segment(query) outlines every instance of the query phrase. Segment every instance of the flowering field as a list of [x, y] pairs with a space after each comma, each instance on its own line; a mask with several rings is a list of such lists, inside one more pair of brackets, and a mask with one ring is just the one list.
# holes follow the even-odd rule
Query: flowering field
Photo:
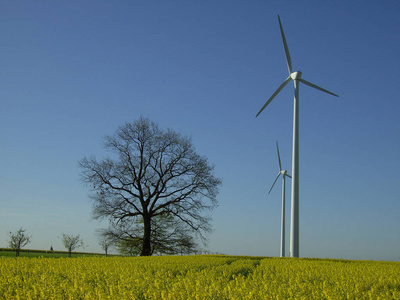
[[165, 256], [161, 257], [137, 257], [133, 258], [117, 257], [41, 258], [0, 258], [0, 299], [400, 299], [400, 263], [396, 262], [353, 261], [337, 260], [241, 257], [234, 256]]

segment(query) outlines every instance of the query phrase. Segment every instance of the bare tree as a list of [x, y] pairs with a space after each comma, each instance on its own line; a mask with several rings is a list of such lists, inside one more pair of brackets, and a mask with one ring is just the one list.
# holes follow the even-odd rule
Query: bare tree
[[9, 247], [14, 250], [16, 251], [16, 256], [18, 257], [20, 253], [21, 248], [31, 242], [31, 236], [29, 236], [25, 233], [27, 229], [23, 229], [22, 226], [19, 230], [13, 233], [14, 232], [9, 232], [10, 239], [9, 243]]
[[69, 253], [69, 257], [71, 257], [71, 255], [72, 251], [78, 248], [83, 247], [85, 246], [83, 240], [81, 239], [79, 233], [77, 236], [71, 235], [63, 234], [61, 238], [62, 241], [64, 246], [68, 251]]
[[108, 254], [108, 250], [113, 246], [113, 240], [112, 240], [106, 236], [102, 236], [100, 240], [99, 244], [101, 247], [104, 252], [105, 250], [105, 255], [107, 258]]
[[221, 180], [213, 176], [214, 167], [209, 164], [206, 158], [197, 154], [189, 138], [170, 130], [163, 131], [154, 122], [142, 117], [134, 123], [127, 123], [119, 128], [113, 136], [105, 136], [104, 141], [104, 147], [116, 156], [98, 161], [95, 157], [85, 158], [80, 161], [83, 181], [89, 185], [93, 202], [93, 218], [98, 219], [108, 219], [110, 226], [105, 233], [111, 236], [123, 239], [123, 234], [127, 238], [140, 242], [140, 255], [147, 256], [152, 254], [156, 246], [160, 249], [164, 247], [170, 248], [169, 240], [161, 239], [157, 232], [157, 223], [167, 225], [170, 235], [176, 230], [182, 233], [194, 235], [204, 242], [206, 240], [205, 233], [211, 232], [210, 217], [204, 213], [213, 209], [217, 204], [216, 197]]

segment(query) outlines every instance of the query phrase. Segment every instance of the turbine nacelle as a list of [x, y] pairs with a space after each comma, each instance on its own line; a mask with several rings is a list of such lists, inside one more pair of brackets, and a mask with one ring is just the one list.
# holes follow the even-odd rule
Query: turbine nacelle
[[302, 76], [302, 72], [300, 71], [293, 72], [291, 59], [288, 47], [280, 19], [278, 14], [278, 17], [280, 28], [283, 43], [284, 47], [287, 65], [289, 73], [289, 75], [287, 78], [277, 89], [267, 101], [257, 114], [256, 117], [261, 113], [286, 85], [292, 80], [297, 81], [321, 91], [332, 95], [337, 97], [339, 96], [327, 90], [316, 85], [301, 78]]
[[302, 73], [301, 71], [296, 71], [298, 72], [294, 72], [290, 74], [290, 76], [293, 80], [297, 80], [301, 79]]
[[278, 159], [279, 167], [279, 172], [271, 188], [270, 189], [268, 194], [270, 194], [270, 193], [272, 190], [280, 175], [282, 175], [283, 179], [284, 180], [285, 180], [285, 176], [292, 178], [288, 173], [287, 175], [287, 170], [282, 170], [281, 162], [280, 157], [278, 142], [276, 142], [277, 148]]

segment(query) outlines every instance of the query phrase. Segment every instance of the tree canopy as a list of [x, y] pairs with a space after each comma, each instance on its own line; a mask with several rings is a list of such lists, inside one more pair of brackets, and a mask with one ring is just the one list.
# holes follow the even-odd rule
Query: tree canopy
[[154, 251], [162, 253], [178, 253], [183, 250], [178, 248], [194, 249], [197, 244], [195, 237], [202, 241], [206, 240], [205, 234], [211, 231], [210, 217], [207, 213], [217, 206], [218, 189], [222, 181], [213, 175], [214, 167], [208, 163], [208, 159], [197, 154], [190, 138], [170, 130], [161, 130], [157, 124], [141, 116], [136, 122], [128, 123], [118, 128], [114, 135], [104, 137], [104, 146], [113, 156], [97, 160], [94, 156], [83, 158], [79, 163], [82, 170], [82, 179], [91, 188], [90, 196], [93, 202], [93, 218], [98, 219], [107, 219], [109, 223], [109, 228], [103, 230], [102, 234], [109, 237], [113, 237], [116, 241], [123, 241], [132, 243], [139, 248], [140, 255], [151, 255]]

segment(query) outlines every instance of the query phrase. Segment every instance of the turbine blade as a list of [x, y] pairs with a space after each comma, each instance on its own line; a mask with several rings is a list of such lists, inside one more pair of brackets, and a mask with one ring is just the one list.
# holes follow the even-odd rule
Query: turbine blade
[[287, 177], [291, 178], [293, 177], [287, 174], [284, 176], [289, 176]]
[[267, 106], [274, 98], [285, 86], [291, 79], [290, 75], [278, 88], [274, 93], [268, 100], [260, 110], [257, 114], [256, 117], [258, 117], [258, 116]]
[[307, 81], [301, 78], [299, 79], [297, 79], [301, 82], [316, 89], [320, 90], [326, 93], [330, 94], [334, 96], [339, 97], [338, 95], [331, 92], [318, 86]]
[[274, 182], [268, 193], [269, 195], [272, 190], [279, 177], [281, 174], [279, 173]]
[[279, 151], [278, 142], [276, 142], [277, 148], [278, 157], [279, 165], [279, 170], [282, 171], [281, 164], [280, 154]]
[[293, 72], [292, 69], [292, 64], [290, 55], [288, 47], [284, 33], [283, 29], [279, 15], [278, 16], [278, 17], [280, 28], [282, 38], [284, 46], [285, 54], [288, 68], [289, 74], [289, 75]]

